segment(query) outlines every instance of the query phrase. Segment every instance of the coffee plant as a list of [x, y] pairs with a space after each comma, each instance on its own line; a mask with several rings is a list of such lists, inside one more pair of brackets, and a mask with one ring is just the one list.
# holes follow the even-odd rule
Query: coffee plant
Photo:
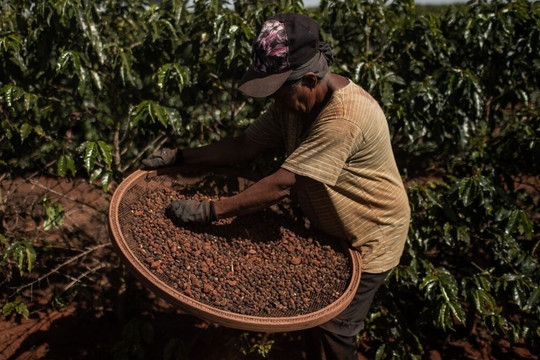
[[[161, 146], [194, 147], [241, 132], [268, 104], [264, 101], [247, 98], [237, 91], [237, 82], [250, 63], [250, 42], [265, 19], [278, 12], [300, 12], [318, 19], [324, 39], [332, 45], [338, 57], [331, 71], [347, 76], [368, 90], [381, 103], [388, 117], [396, 155], [410, 197], [412, 218], [406, 250], [401, 262], [379, 292], [362, 338], [371, 342], [369, 358], [421, 359], [429, 348], [431, 338], [459, 334], [471, 335], [486, 331], [493, 339], [525, 344], [532, 349], [540, 347], [540, 288], [538, 198], [518, 186], [521, 178], [538, 179], [540, 160], [540, 54], [540, 3], [533, 1], [472, 1], [463, 6], [449, 6], [438, 12], [421, 11], [413, 1], [322, 0], [317, 8], [306, 9], [300, 0], [276, 0], [256, 3], [248, 0], [174, 1], [1, 0], [0, 11], [0, 180], [35, 174], [85, 179], [107, 191], [139, 166], [140, 160]], [[4, 225], [5, 202], [0, 201], [0, 272], [7, 282], [22, 284], [40, 259], [31, 240], [10, 233]], [[3, 287], [1, 295], [4, 316], [27, 315], [32, 300], [15, 296]], [[62, 209], [51, 202], [40, 203], [47, 208], [47, 229], [61, 224]], [[134, 337], [130, 337], [118, 350], [131, 352]], [[264, 171], [275, 164], [250, 165], [252, 171]], [[271, 345], [262, 352], [272, 354]]]

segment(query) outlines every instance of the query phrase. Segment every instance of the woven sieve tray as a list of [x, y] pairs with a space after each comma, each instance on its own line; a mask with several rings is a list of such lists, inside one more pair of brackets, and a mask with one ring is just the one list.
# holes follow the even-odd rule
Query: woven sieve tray
[[219, 185], [232, 192], [242, 191], [254, 182], [244, 177], [221, 171], [212, 173], [195, 172], [188, 174], [178, 174], [173, 167], [149, 171], [137, 170], [125, 179], [118, 187], [112, 196], [109, 211], [109, 231], [112, 242], [121, 257], [130, 270], [142, 284], [159, 296], [175, 306], [192, 315], [213, 323], [232, 328], [250, 331], [269, 332], [285, 332], [305, 329], [317, 326], [326, 322], [334, 317], [347, 307], [354, 297], [361, 278], [361, 255], [350, 248], [343, 251], [348, 256], [351, 272], [348, 284], [339, 297], [329, 305], [312, 311], [306, 314], [290, 314], [286, 316], [258, 315], [247, 315], [224, 310], [193, 299], [180, 290], [173, 287], [166, 278], [158, 275], [150, 269], [137, 254], [137, 243], [129, 231], [130, 221], [133, 216], [131, 206], [136, 201], [148, 192], [163, 188], [186, 188], [195, 187], [204, 179], [209, 177], [216, 178]]

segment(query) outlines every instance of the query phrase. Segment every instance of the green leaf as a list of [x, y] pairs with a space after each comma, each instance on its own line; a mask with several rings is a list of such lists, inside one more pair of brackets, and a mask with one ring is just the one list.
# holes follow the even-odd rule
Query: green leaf
[[22, 124], [19, 130], [20, 135], [21, 139], [21, 142], [25, 142], [24, 141], [32, 131], [32, 126], [26, 122]]
[[136, 84], [135, 76], [132, 72], [132, 64], [134, 61], [133, 55], [130, 50], [122, 49], [119, 50], [120, 61], [121, 65], [119, 70], [122, 81], [124, 85], [128, 83], [134, 85]]
[[27, 271], [30, 272], [32, 271], [34, 263], [35, 263], [37, 256], [37, 254], [33, 246], [27, 246], [25, 249], [26, 262], [27, 266]]
[[4, 263], [11, 262], [15, 264], [20, 274], [24, 274], [26, 271], [31, 272], [37, 257], [35, 250], [32, 244], [29, 240], [25, 239], [21, 239], [13, 242], [8, 246], [2, 254], [2, 260]]
[[15, 309], [15, 305], [14, 302], [10, 302], [5, 304], [4, 305], [2, 308], [2, 314], [4, 317], [8, 317]]
[[11, 302], [6, 303], [2, 308], [2, 316], [7, 317], [14, 313], [14, 312], [24, 317], [25, 319], [29, 317], [29, 311], [26, 305], [19, 299], [16, 300]]
[[22, 37], [16, 34], [9, 34], [9, 35], [1, 37], [0, 38], [0, 50], [2, 50], [6, 52], [10, 51], [10, 50], [16, 53], [19, 53], [21, 46], [23, 42]]
[[162, 91], [165, 87], [165, 84], [169, 77], [170, 70], [172, 66], [172, 64], [166, 64], [161, 67], [158, 70], [157, 76], [158, 80], [157, 81], [158, 86]]
[[59, 176], [64, 177], [66, 176], [68, 171], [73, 175], [75, 175], [76, 171], [74, 159], [70, 156], [63, 154], [65, 155], [61, 155], [57, 162], [56, 167], [56, 171]]
[[58, 58], [56, 69], [57, 73], [61, 73], [68, 74], [68, 76], [71, 76], [70, 69], [67, 68], [71, 63], [72, 70], [75, 74], [78, 80], [78, 86], [77, 88], [80, 94], [83, 94], [88, 82], [88, 71], [84, 63], [85, 55], [77, 51], [66, 51], [60, 55], [59, 60]]
[[14, 106], [15, 101], [16, 101], [22, 97], [24, 93], [20, 88], [14, 85], [9, 84], [3, 87], [2, 88], [0, 92], [1, 98], [8, 106], [8, 107], [13, 108]]
[[140, 103], [135, 107], [130, 108], [130, 128], [132, 129], [138, 127], [140, 122], [144, 120], [147, 115], [148, 111], [148, 105], [149, 101], [145, 100]]
[[157, 82], [158, 86], [161, 90], [165, 90], [166, 84], [171, 79], [176, 81], [177, 89], [181, 92], [184, 86], [189, 84], [190, 81], [189, 78], [190, 73], [188, 68], [184, 67], [179, 64], [175, 63], [170, 63], [164, 65], [160, 67], [157, 73]]
[[174, 127], [178, 125], [179, 118], [176, 111], [169, 108], [161, 105], [154, 101], [146, 100], [141, 102], [137, 107], [132, 109], [130, 113], [132, 119], [130, 125], [132, 127], [139, 124], [139, 122], [143, 121], [147, 121], [150, 119], [152, 123], [159, 123], [165, 128], [170, 125]]
[[472, 289], [472, 296], [474, 301], [475, 307], [478, 312], [483, 315], [492, 315], [496, 313], [495, 310], [497, 306], [495, 300], [491, 294], [487, 292], [482, 289]]
[[113, 179], [113, 174], [111, 171], [107, 171], [102, 175], [101, 180], [102, 184], [102, 188], [104, 192], [108, 192]]
[[461, 324], [465, 324], [466, 320], [466, 315], [464, 310], [462, 306], [458, 302], [452, 301], [448, 303], [448, 306], [451, 312], [455, 319], [457, 319]]
[[538, 304], [540, 301], [540, 286], [536, 286], [536, 287], [531, 293], [524, 308], [526, 311], [530, 311], [534, 309]]
[[97, 71], [91, 70], [90, 73], [94, 84], [98, 90], [102, 90], [103, 88], [101, 77]]
[[438, 326], [444, 329], [447, 328], [450, 321], [450, 314], [448, 310], [448, 306], [447, 303], [442, 302], [444, 303], [440, 303], [440, 305], [438, 309], [437, 318], [437, 322]]
[[96, 143], [91, 141], [87, 141], [89, 142], [86, 142], [84, 148], [85, 148], [84, 161], [84, 166], [89, 173], [93, 170], [95, 161], [97, 155], [97, 151], [98, 151]]
[[520, 235], [524, 235], [528, 238], [532, 238], [534, 232], [533, 228], [533, 224], [531, 220], [525, 211], [519, 209], [517, 210], [512, 210], [508, 218], [507, 223], [505, 227], [505, 234], [510, 235], [517, 231]]
[[105, 55], [103, 51], [103, 44], [100, 35], [98, 31], [98, 27], [92, 19], [90, 12], [92, 10], [83, 11], [83, 7], [79, 6], [76, 10], [77, 14], [77, 19], [79, 23], [81, 29], [85, 35], [92, 45], [95, 53], [98, 57], [100, 64], [105, 64]]
[[472, 204], [474, 200], [474, 196], [476, 196], [476, 188], [472, 179], [468, 178], [463, 180], [459, 183], [459, 192], [460, 198], [462, 202], [466, 207], [471, 205]]
[[439, 279], [437, 276], [432, 274], [425, 277], [419, 287], [420, 290], [424, 290], [426, 294], [427, 295], [431, 294], [435, 287], [437, 286]]
[[41, 125], [35, 125], [33, 129], [35, 133], [39, 136], [45, 136], [45, 132]]
[[103, 173], [103, 169], [101, 168], [95, 168], [91, 173], [89, 179], [90, 183], [94, 183], [99, 177], [100, 179], [101, 174]]
[[151, 115], [154, 121], [158, 121], [165, 127], [167, 127], [168, 123], [168, 113], [166, 108], [156, 103], [153, 103], [151, 111]]
[[54, 296], [52, 300], [51, 301], [51, 305], [56, 308], [62, 308], [68, 305], [68, 302], [63, 298], [59, 296]]
[[63, 73], [66, 69], [71, 60], [72, 55], [72, 51], [66, 51], [59, 56], [56, 66], [56, 71], [59, 73]]
[[383, 360], [387, 358], [386, 347], [387, 346], [383, 343], [382, 345], [378, 347], [375, 356], [375, 360]]
[[101, 160], [103, 160], [108, 168], [110, 168], [112, 163], [112, 151], [108, 144], [101, 140], [97, 142], [97, 143], [100, 153], [101, 157], [100, 155]]
[[[25, 92], [24, 95], [24, 107], [26, 111], [28, 111], [37, 106], [37, 102], [39, 98], [37, 95]], [[38, 125], [32, 129], [39, 135], [39, 131], [42, 127]]]
[[43, 226], [45, 230], [49, 230], [53, 228], [58, 227], [62, 225], [64, 221], [64, 209], [61, 203], [54, 203], [50, 204], [46, 203], [48, 204], [44, 204], [45, 210], [45, 215], [46, 215]]

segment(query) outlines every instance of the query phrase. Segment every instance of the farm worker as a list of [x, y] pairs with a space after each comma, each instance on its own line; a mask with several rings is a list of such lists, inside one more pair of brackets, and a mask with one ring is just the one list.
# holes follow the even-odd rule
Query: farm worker
[[334, 319], [312, 330], [313, 341], [310, 351], [316, 352], [309, 359], [357, 359], [357, 347], [356, 336], [362, 328], [376, 291], [384, 281], [389, 271], [399, 263], [409, 228], [410, 210], [407, 195], [393, 155], [387, 121], [378, 103], [362, 88], [345, 77], [328, 72], [335, 56], [329, 45], [320, 40], [318, 24], [309, 17], [298, 14], [280, 14], [267, 19], [252, 45], [253, 63], [240, 82], [239, 89], [248, 96], [274, 99], [270, 108], [264, 113], [239, 136], [228, 138], [204, 147], [180, 149], [162, 149], [142, 162], [146, 168], [185, 164], [196, 165], [219, 166], [242, 162], [253, 158], [270, 148], [282, 148], [286, 157], [278, 170], [257, 182], [239, 194], [212, 202], [188, 200], [173, 201], [167, 209], [168, 216], [180, 223], [194, 222], [208, 224], [218, 219], [251, 213], [270, 206], [293, 194], [312, 225], [333, 236], [347, 240], [353, 248], [360, 252], [363, 259], [362, 278], [359, 288], [350, 305]]

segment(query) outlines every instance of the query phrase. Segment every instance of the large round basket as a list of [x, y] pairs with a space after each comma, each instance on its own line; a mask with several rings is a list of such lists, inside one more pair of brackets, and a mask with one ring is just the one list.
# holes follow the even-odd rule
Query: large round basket
[[308, 313], [298, 314], [292, 313], [285, 315], [275, 316], [271, 313], [262, 315], [247, 315], [228, 310], [224, 310], [196, 300], [171, 284], [170, 279], [155, 273], [141, 258], [138, 251], [140, 247], [130, 230], [134, 217], [132, 204], [151, 191], [162, 188], [172, 188], [181, 189], [195, 186], [205, 178], [220, 176], [227, 179], [227, 183], [222, 185], [226, 187], [228, 191], [241, 191], [250, 186], [253, 182], [244, 177], [228, 174], [224, 177], [223, 172], [180, 174], [173, 168], [167, 168], [151, 171], [137, 170], [120, 183], [112, 197], [109, 210], [109, 232], [113, 244], [128, 268], [142, 284], [159, 296], [173, 305], [190, 314], [207, 321], [227, 327], [249, 331], [268, 332], [285, 332], [305, 329], [321, 325], [334, 317], [347, 307], [352, 300], [360, 283], [361, 273], [361, 257], [357, 251], [344, 247], [343, 254], [348, 258], [350, 271], [346, 286], [340, 290], [340, 294], [327, 305], [321, 308], [310, 309]]

